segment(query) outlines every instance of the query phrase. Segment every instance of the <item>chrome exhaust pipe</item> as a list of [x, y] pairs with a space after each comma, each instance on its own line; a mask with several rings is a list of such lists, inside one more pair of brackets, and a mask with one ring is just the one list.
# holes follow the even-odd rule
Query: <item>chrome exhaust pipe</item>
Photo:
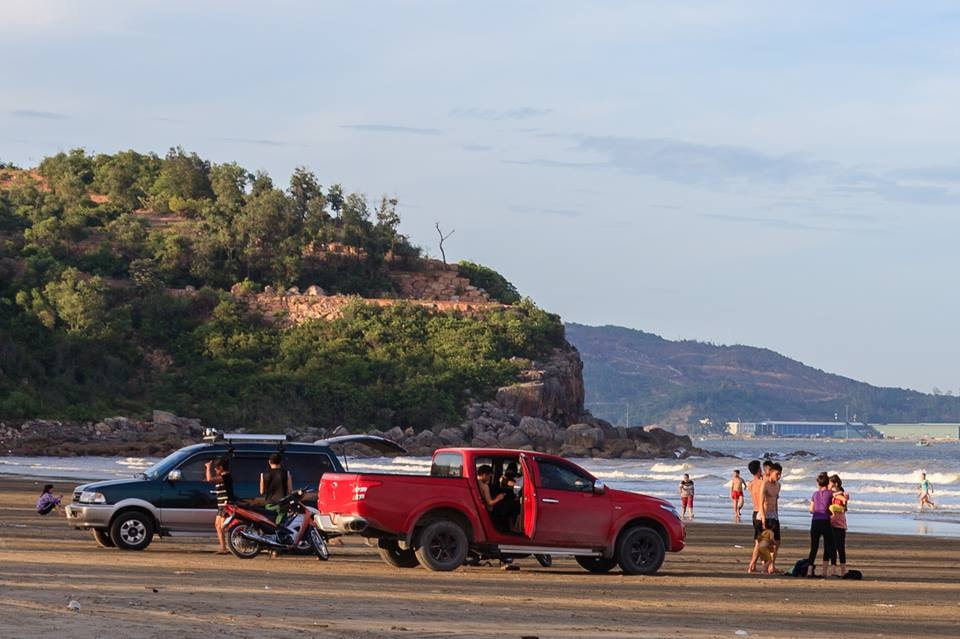
[[240, 532], [240, 536], [246, 539], [260, 544], [266, 546], [278, 548], [286, 547], [275, 539], [271, 539], [245, 530]]

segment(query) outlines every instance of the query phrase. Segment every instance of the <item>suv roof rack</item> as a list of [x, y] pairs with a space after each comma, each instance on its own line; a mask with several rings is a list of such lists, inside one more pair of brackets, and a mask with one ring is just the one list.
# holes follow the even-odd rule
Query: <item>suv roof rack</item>
[[203, 440], [209, 442], [213, 442], [224, 441], [229, 443], [238, 442], [285, 442], [287, 439], [286, 435], [280, 434], [258, 434], [236, 433], [223, 433], [211, 428], [205, 430]]

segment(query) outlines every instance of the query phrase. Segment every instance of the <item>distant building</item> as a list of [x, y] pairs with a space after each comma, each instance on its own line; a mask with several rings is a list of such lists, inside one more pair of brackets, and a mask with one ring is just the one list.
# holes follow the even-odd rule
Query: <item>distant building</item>
[[898, 424], [877, 424], [876, 428], [885, 438], [916, 439], [926, 438], [935, 439], [960, 439], [960, 423], [900, 423]]
[[727, 430], [730, 434], [749, 437], [791, 437], [852, 438], [879, 438], [883, 435], [875, 428], [862, 422], [828, 421], [823, 422], [813, 421], [794, 421], [766, 420], [757, 422], [727, 422]]

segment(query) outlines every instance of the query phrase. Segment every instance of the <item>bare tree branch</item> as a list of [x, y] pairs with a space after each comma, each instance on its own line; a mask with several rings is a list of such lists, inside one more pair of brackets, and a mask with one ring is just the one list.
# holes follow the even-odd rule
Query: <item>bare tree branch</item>
[[438, 233], [439, 237], [439, 246], [442, 258], [443, 263], [446, 264], [446, 258], [444, 248], [444, 241], [455, 233], [455, 229], [446, 234], [442, 232], [439, 222], [435, 222], [435, 227]]

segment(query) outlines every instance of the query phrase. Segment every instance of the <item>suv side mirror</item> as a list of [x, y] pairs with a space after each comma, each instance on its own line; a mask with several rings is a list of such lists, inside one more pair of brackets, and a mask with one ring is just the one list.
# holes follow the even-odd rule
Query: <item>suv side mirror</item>
[[168, 472], [166, 479], [171, 482], [175, 482], [182, 479], [182, 475], [181, 470], [175, 469]]
[[599, 495], [605, 493], [605, 485], [603, 481], [599, 479], [596, 479], [593, 485], [593, 493]]

